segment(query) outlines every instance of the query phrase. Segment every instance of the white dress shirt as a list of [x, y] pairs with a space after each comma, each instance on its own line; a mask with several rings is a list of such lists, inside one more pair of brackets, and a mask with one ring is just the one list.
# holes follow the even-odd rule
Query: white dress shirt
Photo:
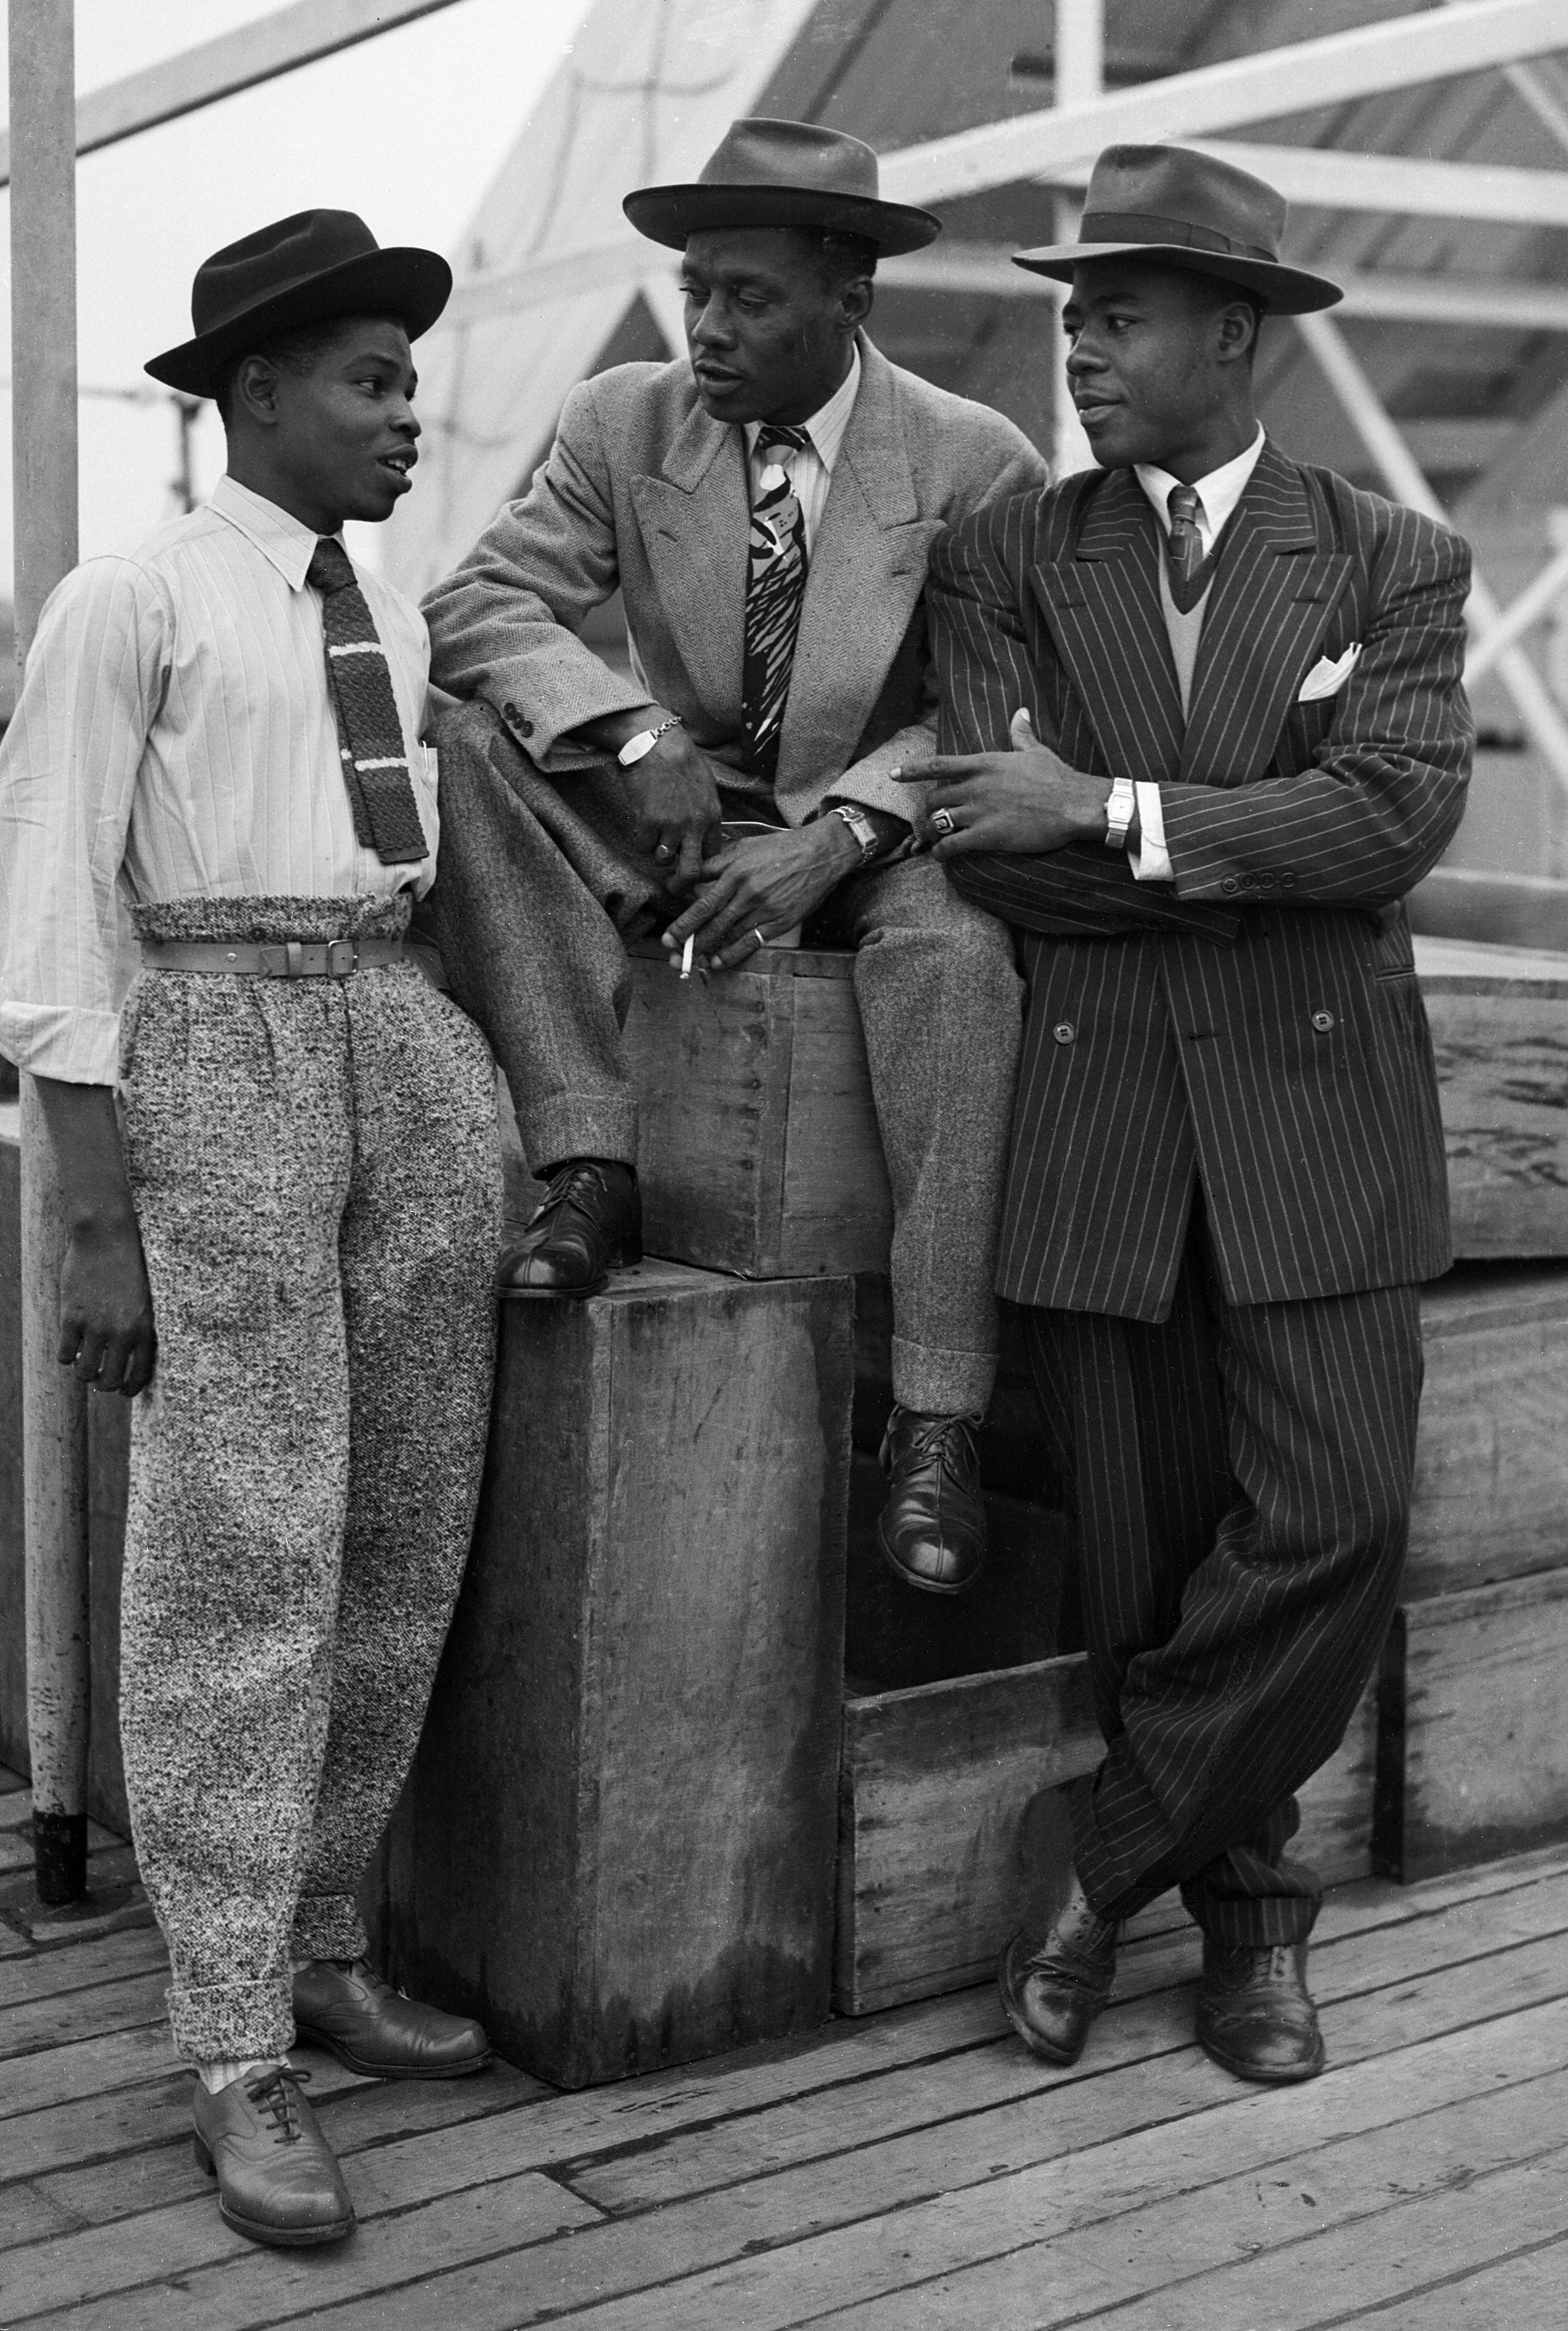
[[756, 422], [745, 423], [751, 498], [754, 504], [763, 490], [767, 474], [776, 464], [787, 474], [802, 509], [808, 557], [812, 552], [831, 486], [832, 473], [860, 386], [862, 365], [857, 345], [852, 347], [850, 372], [835, 394], [803, 424], [812, 442], [806, 449], [786, 452], [764, 464], [756, 451], [763, 423]]
[[428, 680], [429, 642], [422, 614], [378, 576], [356, 568], [387, 659], [429, 855], [417, 864], [385, 865], [356, 840], [327, 679], [321, 599], [305, 582], [317, 536], [289, 514], [224, 475], [206, 506], [164, 527], [127, 555], [92, 558], [65, 578], [44, 605], [16, 712], [0, 751], [0, 1047], [28, 1071], [69, 1081], [113, 1085], [118, 1074], [119, 1013], [138, 963], [127, 906], [192, 898], [423, 895], [433, 880], [438, 831], [434, 761], [420, 744]]
[[[1208, 557], [1238, 504], [1263, 448], [1266, 433], [1260, 424], [1253, 441], [1241, 453], [1194, 483], [1199, 500], [1196, 517], [1203, 554]], [[1141, 838], [1138, 854], [1132, 861], [1136, 880], [1173, 881], [1174, 872], [1166, 848], [1159, 785], [1144, 782], [1136, 785]], [[1163, 531], [1168, 535], [1170, 525], [1169, 495], [1183, 481], [1152, 464], [1134, 465], [1136, 480], [1154, 508]]]

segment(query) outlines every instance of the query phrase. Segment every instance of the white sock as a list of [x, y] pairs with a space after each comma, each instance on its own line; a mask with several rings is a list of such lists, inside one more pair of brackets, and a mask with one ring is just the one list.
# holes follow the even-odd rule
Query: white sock
[[204, 2088], [214, 2094], [255, 2071], [271, 2069], [283, 2060], [216, 2060], [197, 2062], [196, 2069]]

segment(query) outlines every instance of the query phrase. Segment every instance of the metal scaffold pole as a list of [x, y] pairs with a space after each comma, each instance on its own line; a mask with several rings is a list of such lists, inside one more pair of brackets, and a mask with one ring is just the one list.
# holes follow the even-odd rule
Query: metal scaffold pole
[[[22, 1230], [24, 1422], [28, 1704], [38, 1893], [47, 1904], [66, 1903], [85, 1892], [89, 1682], [88, 1474], [86, 1392], [56, 1361], [63, 1223], [53, 1160], [33, 1078], [22, 1078]], [[74, 48], [73, 0], [10, 0], [8, 14], [12, 176], [11, 217], [16, 652], [24, 661], [44, 598], [77, 560], [77, 445]]]

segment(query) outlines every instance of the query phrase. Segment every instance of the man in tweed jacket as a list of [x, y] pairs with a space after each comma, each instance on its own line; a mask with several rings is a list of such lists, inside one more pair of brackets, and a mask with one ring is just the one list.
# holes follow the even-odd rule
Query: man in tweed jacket
[[1077, 1497], [1088, 1647], [1107, 1754], [1098, 1771], [1044, 1808], [1055, 1860], [1002, 1965], [1003, 2003], [1024, 2041], [1051, 2061], [1071, 2061], [1110, 1988], [1117, 1924], [1175, 1884], [1206, 1936], [1198, 2035], [1219, 2062], [1260, 2081], [1309, 2078], [1324, 2059], [1304, 1963], [1320, 1888], [1285, 1851], [1297, 1823], [1293, 1793], [1338, 1745], [1387, 1629], [1405, 1548], [1421, 1362], [1417, 1284], [1449, 1263], [1444, 1160], [1432, 1060], [1402, 897], [1438, 860], [1461, 818], [1473, 734], [1460, 681], [1468, 552], [1444, 527], [1278, 453], [1256, 424], [1250, 373], [1259, 309], [1326, 307], [1336, 288], [1277, 262], [1285, 205], [1258, 180], [1178, 148], [1116, 148], [1097, 165], [1079, 243], [1021, 261], [1070, 281], [1069, 379], [1101, 468], [985, 512], [954, 531], [932, 558], [932, 623], [946, 709], [925, 819], [957, 886], [1021, 930], [1029, 996], [998, 1285], [1021, 1306], [1046, 1431]]
[[[856, 139], [800, 123], [736, 122], [695, 186], [646, 188], [626, 198], [633, 224], [683, 252], [689, 361], [616, 366], [572, 391], [546, 463], [426, 604], [435, 680], [468, 701], [441, 730], [443, 852], [434, 899], [439, 941], [456, 993], [489, 1033], [511, 1087], [526, 1155], [548, 1194], [527, 1237], [501, 1261], [503, 1295], [557, 1299], [591, 1291], [638, 1246], [636, 1108], [621, 1040], [631, 989], [624, 940], [660, 931], [722, 974], [813, 917], [816, 943], [856, 947], [855, 985], [893, 1196], [894, 1413], [884, 1453], [893, 1479], [878, 1536], [887, 1559], [914, 1586], [949, 1594], [972, 1583], [985, 1547], [973, 1434], [995, 1375], [994, 1252], [1020, 1027], [1020, 989], [1009, 931], [956, 895], [930, 860], [908, 857], [909, 797], [889, 772], [935, 749], [935, 698], [923, 601], [929, 544], [987, 500], [1044, 482], [1044, 463], [1010, 422], [891, 366], [865, 336], [876, 254], [929, 241], [936, 219], [877, 197], [876, 156]], [[804, 584], [782, 721], [762, 747], [752, 711], [748, 571], [770, 497], [803, 527]], [[608, 667], [578, 636], [586, 617], [620, 586], [633, 655], [629, 678]]]

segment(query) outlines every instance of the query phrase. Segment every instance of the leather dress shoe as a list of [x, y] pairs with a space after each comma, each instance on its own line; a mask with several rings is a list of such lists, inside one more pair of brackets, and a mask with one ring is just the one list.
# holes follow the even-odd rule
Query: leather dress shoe
[[314, 1961], [293, 1974], [293, 2006], [299, 2041], [327, 2049], [353, 2071], [371, 2077], [391, 2079], [446, 2079], [479, 2071], [490, 2061], [491, 2050], [485, 2032], [478, 2022], [411, 2001], [375, 1974], [364, 1961], [347, 1962]]
[[1307, 1947], [1305, 1943], [1270, 1947], [1226, 1947], [1205, 1938], [1196, 2033], [1206, 2052], [1225, 2069], [1245, 2079], [1275, 2085], [1309, 2079], [1324, 2069], [1326, 2052], [1316, 2011], [1306, 1983]]
[[965, 1592], [979, 1577], [986, 1555], [986, 1519], [981, 1492], [974, 1420], [969, 1416], [927, 1413], [898, 1405], [891, 1412], [879, 1460], [891, 1479], [889, 1498], [876, 1526], [877, 1543], [887, 1563], [907, 1584], [931, 1594], [952, 1595]]
[[498, 1268], [497, 1289], [501, 1298], [582, 1297], [596, 1293], [605, 1285], [612, 1268], [627, 1268], [641, 1261], [641, 1202], [633, 1167], [615, 1160], [570, 1159], [550, 1171], [546, 1198], [530, 1221], [521, 1240], [503, 1252]]
[[1007, 1946], [1001, 1961], [998, 1978], [1003, 2006], [1014, 2030], [1034, 2055], [1057, 2066], [1071, 2065], [1081, 2053], [1092, 2022], [1109, 1999], [1115, 1977], [1117, 1927], [1094, 1911], [1074, 1871], [1064, 1899], [1050, 1920], [1043, 1940], [1035, 1946], [1022, 1930]]
[[286, 2066], [268, 2065], [214, 2093], [198, 2080], [194, 2105], [194, 2148], [198, 2165], [217, 2180], [220, 2212], [227, 2224], [252, 2241], [277, 2247], [302, 2247], [340, 2241], [355, 2231], [356, 2216], [337, 2160], [299, 2088], [307, 2076]]

